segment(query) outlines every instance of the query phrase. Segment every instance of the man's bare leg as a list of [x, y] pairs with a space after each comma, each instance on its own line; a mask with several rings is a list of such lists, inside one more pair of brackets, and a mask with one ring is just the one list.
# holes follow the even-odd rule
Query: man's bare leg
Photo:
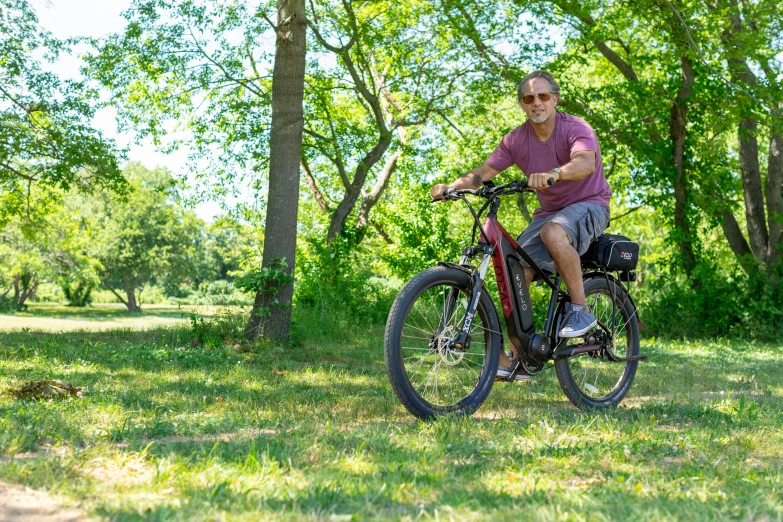
[[[582, 276], [580, 256], [576, 250], [571, 244], [566, 232], [559, 224], [546, 223], [541, 231], [541, 238], [553, 258], [557, 271], [564, 281], [573, 304], [584, 305], [587, 309]], [[528, 291], [536, 273], [531, 267], [523, 267]], [[510, 347], [514, 357], [520, 357], [517, 349], [512, 343]]]
[[572, 246], [565, 230], [558, 224], [549, 222], [543, 226], [541, 232], [541, 238], [553, 258], [556, 268], [566, 285], [572, 304], [583, 305], [587, 308], [582, 275], [580, 257], [576, 249]]

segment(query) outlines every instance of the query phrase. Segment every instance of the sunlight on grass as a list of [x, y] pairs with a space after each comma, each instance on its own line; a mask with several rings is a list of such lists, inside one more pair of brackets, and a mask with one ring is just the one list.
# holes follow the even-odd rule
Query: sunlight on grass
[[0, 331], [30, 331], [53, 332], [88, 331], [105, 331], [121, 329], [137, 330], [158, 328], [189, 323], [191, 311], [201, 316], [211, 317], [217, 312], [215, 307], [201, 306], [143, 305], [141, 313], [130, 313], [124, 305], [97, 303], [84, 308], [69, 307], [48, 303], [30, 303], [26, 311], [18, 312], [13, 315], [0, 315]]
[[423, 424], [408, 416], [390, 389], [382, 360], [381, 328], [353, 331], [351, 343], [302, 340], [296, 349], [261, 345], [245, 354], [229, 346], [208, 349], [191, 346], [188, 330], [174, 328], [145, 332], [73, 332], [55, 336], [23, 332], [0, 334], [0, 389], [32, 379], [67, 379], [86, 387], [85, 398], [46, 402], [0, 399], [0, 477], [5, 480], [51, 490], [80, 503], [93, 515], [113, 520], [324, 520], [425, 519], [650, 520], [777, 519], [782, 515], [783, 457], [783, 353], [780, 346], [737, 342], [673, 342], [651, 339], [642, 344], [651, 359], [642, 364], [629, 398], [617, 410], [601, 413], [578, 412], [565, 399], [551, 369], [540, 374], [535, 385], [496, 385], [487, 402], [472, 419], [446, 418]]

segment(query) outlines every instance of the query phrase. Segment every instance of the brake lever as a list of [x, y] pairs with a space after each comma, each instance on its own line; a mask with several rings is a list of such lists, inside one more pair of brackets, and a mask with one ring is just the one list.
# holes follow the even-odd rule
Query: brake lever
[[441, 199], [431, 199], [431, 203], [451, 201], [455, 201], [461, 199], [462, 195], [456, 194], [456, 189], [448, 188], [444, 193]]

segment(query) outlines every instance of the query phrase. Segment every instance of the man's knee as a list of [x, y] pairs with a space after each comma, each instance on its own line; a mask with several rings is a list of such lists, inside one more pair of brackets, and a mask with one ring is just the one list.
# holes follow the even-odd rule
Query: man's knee
[[569, 242], [567, 234], [562, 226], [556, 223], [548, 222], [541, 228], [541, 238], [545, 245], [549, 247], [563, 242], [564, 241]]

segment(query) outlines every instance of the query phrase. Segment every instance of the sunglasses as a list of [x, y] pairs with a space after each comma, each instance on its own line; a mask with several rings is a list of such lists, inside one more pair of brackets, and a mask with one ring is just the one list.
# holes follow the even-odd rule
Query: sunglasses
[[536, 96], [538, 97], [541, 102], [548, 102], [551, 98], [551, 93], [537, 93], [539, 94], [528, 95], [522, 96], [521, 101], [525, 104], [532, 104]]

